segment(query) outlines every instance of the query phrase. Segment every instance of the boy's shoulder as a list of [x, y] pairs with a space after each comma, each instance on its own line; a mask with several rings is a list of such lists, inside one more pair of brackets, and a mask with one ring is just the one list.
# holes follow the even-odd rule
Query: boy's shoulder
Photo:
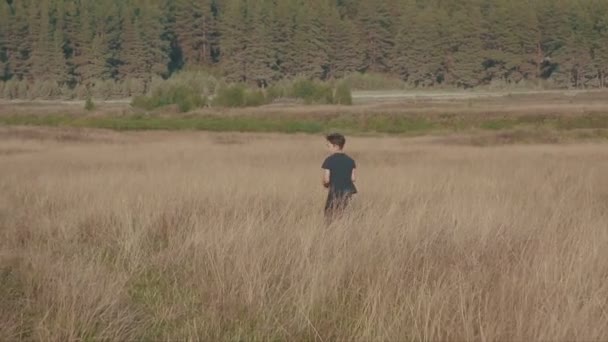
[[349, 161], [353, 161], [354, 163], [354, 158], [351, 156], [345, 153], [342, 153], [343, 160], [344, 159], [345, 159]]

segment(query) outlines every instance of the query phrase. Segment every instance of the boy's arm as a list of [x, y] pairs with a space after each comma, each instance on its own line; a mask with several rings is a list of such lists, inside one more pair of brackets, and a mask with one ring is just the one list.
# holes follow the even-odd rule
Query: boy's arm
[[352, 170], [351, 179], [354, 184], [356, 181], [356, 168], [353, 168]]
[[323, 186], [326, 188], [328, 188], [330, 184], [330, 170], [328, 169], [323, 169], [323, 173], [322, 180]]

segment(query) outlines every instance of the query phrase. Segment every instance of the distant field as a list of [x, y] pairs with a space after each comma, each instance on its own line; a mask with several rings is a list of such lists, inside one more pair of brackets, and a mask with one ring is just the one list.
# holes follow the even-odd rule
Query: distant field
[[325, 154], [322, 136], [265, 134], [174, 132], [117, 132], [91, 129], [0, 127], [0, 340], [82, 340], [337, 341], [451, 341], [490, 340], [513, 341], [601, 341], [608, 340], [608, 266], [606, 251], [608, 240], [608, 151], [605, 144], [526, 145], [478, 147], [468, 145], [479, 136], [389, 137], [349, 137], [348, 150], [359, 161], [359, 195], [346, 217], [326, 228], [321, 215], [325, 193], [319, 183], [319, 166]]
[[356, 94], [359, 104], [351, 106], [337, 106], [276, 104], [259, 107], [238, 109], [206, 108], [184, 114], [171, 107], [146, 112], [132, 108], [128, 103], [117, 101], [97, 102], [97, 109], [92, 112], [85, 112], [83, 102], [7, 102], [0, 104], [0, 125], [17, 126], [42, 126], [84, 128], [101, 128], [117, 130], [197, 130], [223, 132], [249, 132], [320, 133], [338, 130], [350, 134], [367, 135], [371, 134], [426, 135], [502, 135], [507, 142], [550, 142], [605, 139], [608, 135], [608, 92], [576, 91], [553, 91], [520, 93], [460, 92], [362, 92]]

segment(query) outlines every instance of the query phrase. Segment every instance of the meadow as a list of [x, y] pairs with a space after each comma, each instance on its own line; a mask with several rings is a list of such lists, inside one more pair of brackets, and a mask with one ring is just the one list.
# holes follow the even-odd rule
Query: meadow
[[608, 150], [603, 140], [546, 140], [522, 143], [495, 133], [406, 137], [380, 135], [348, 137], [347, 150], [358, 162], [359, 194], [345, 217], [326, 227], [322, 215], [325, 193], [320, 183], [320, 166], [325, 154], [322, 134], [107, 131], [80, 127], [25, 127], [0, 125], [0, 340], [121, 340], [298, 341], [532, 341], [608, 340], [608, 229]]

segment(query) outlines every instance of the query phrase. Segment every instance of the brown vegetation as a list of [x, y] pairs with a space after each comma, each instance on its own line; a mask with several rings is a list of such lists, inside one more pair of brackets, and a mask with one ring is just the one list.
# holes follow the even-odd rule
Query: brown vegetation
[[[605, 253], [608, 242], [608, 153], [605, 145], [546, 145], [487, 147], [447, 145], [450, 141], [437, 138], [351, 138], [347, 146], [360, 165], [359, 195], [347, 217], [326, 228], [321, 217], [324, 194], [319, 182], [319, 165], [324, 155], [322, 138], [296, 135], [134, 133], [0, 128], [0, 189], [0, 340], [96, 340], [317, 340], [321, 341], [486, 340], [608, 340], [608, 264]], [[73, 139], [59, 138], [70, 133]]]
[[[443, 114], [512, 115], [567, 115], [591, 113], [608, 113], [608, 91], [556, 91], [517, 93], [499, 92], [476, 93], [472, 92], [399, 92], [365, 92], [353, 94], [356, 106], [315, 105], [306, 106], [296, 103], [280, 103], [251, 108], [200, 108], [188, 115], [197, 115], [216, 114], [224, 116], [263, 115], [276, 115], [315, 116], [345, 114], [349, 115], [400, 114], [439, 115]], [[66, 114], [73, 115], [84, 114], [85, 101], [0, 101], [0, 115], [23, 115]], [[95, 102], [97, 107], [93, 115], [126, 115], [141, 111], [130, 106], [128, 100]], [[150, 112], [159, 115], [177, 115], [177, 111], [171, 111], [166, 107]]]

